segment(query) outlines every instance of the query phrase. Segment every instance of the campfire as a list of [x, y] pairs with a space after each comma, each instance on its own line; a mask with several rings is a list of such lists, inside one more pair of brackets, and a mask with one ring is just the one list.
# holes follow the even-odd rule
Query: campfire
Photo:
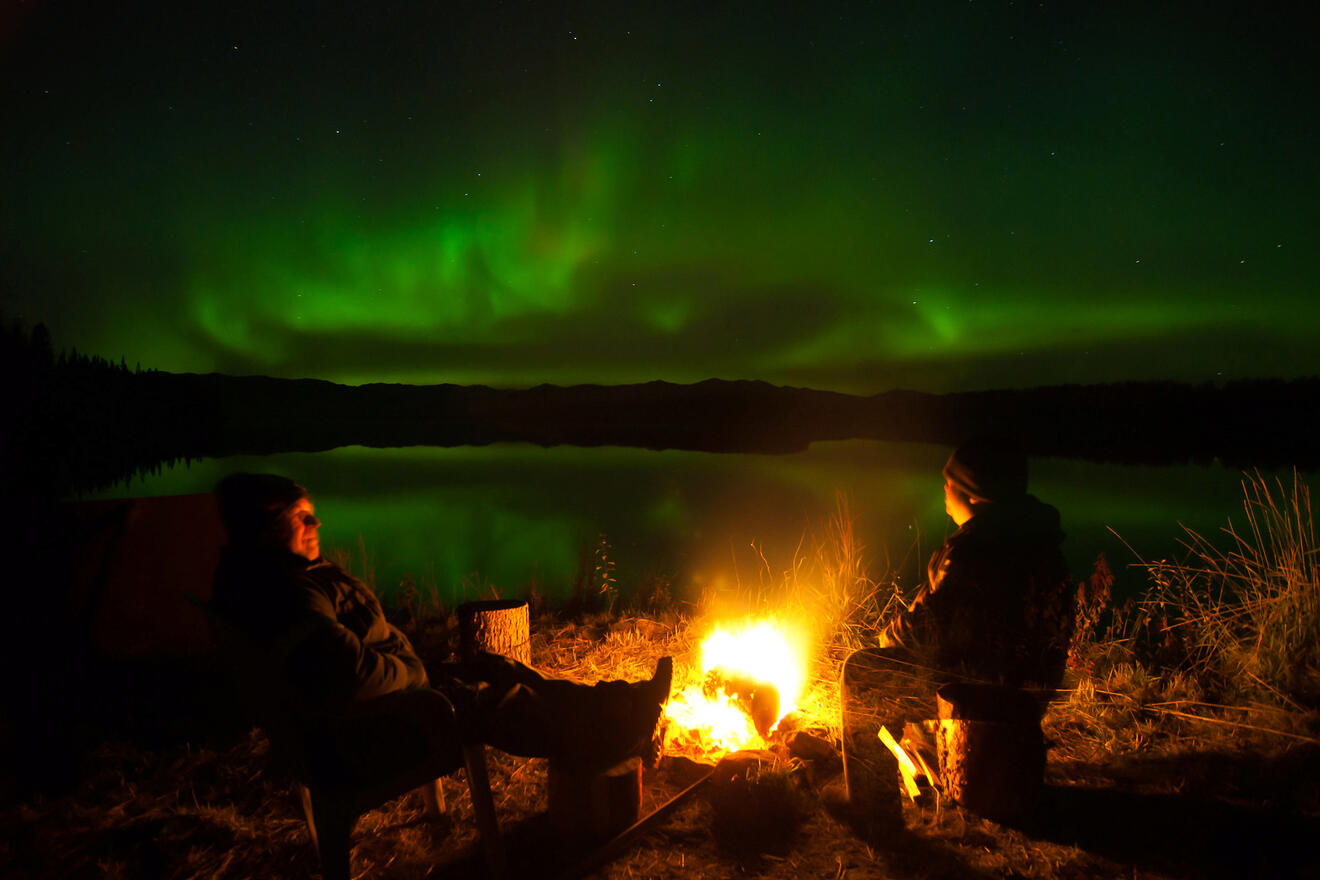
[[807, 683], [808, 639], [802, 630], [772, 618], [716, 625], [701, 643], [696, 679], [672, 696], [666, 708], [666, 751], [713, 758], [744, 749], [764, 747], [782, 718], [797, 709]]

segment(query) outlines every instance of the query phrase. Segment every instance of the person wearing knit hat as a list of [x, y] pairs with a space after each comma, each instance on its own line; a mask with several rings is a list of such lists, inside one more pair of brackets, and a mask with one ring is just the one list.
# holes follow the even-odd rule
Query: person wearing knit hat
[[934, 717], [935, 692], [942, 683], [957, 679], [1017, 687], [1038, 686], [1047, 694], [1060, 684], [1074, 617], [1071, 578], [1060, 547], [1064, 538], [1057, 509], [1027, 493], [1027, 460], [1021, 449], [1005, 439], [978, 438], [958, 446], [943, 467], [945, 510], [958, 528], [930, 558], [926, 582], [912, 603], [902, 609], [878, 637], [878, 647], [859, 650], [845, 660], [842, 676], [844, 787], [831, 808], [866, 837], [902, 826], [901, 815], [895, 815], [892, 776], [874, 772], [887, 760], [875, 752], [876, 731], [881, 723], [892, 732], [902, 731], [906, 722]]
[[947, 484], [960, 491], [974, 501], [983, 502], [1009, 501], [1019, 499], [1027, 493], [1027, 461], [1021, 450], [1006, 441], [993, 438], [983, 438], [961, 445], [951, 454], [942, 471]]
[[1003, 438], [981, 437], [958, 446], [943, 468], [946, 511], [958, 528], [931, 557], [926, 584], [915, 599], [880, 635], [880, 647], [899, 646], [924, 653], [939, 669], [955, 669], [979, 679], [1018, 684], [1028, 681], [1055, 687], [1060, 676], [1072, 618], [1068, 610], [1070, 576], [1061, 551], [1063, 537], [1058, 510], [1027, 493], [1027, 459], [1021, 448]]

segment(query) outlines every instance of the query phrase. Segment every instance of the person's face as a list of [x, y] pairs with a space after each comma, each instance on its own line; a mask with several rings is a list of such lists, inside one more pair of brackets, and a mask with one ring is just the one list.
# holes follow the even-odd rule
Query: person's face
[[302, 498], [287, 514], [290, 528], [287, 547], [292, 553], [315, 561], [320, 555], [318, 530], [321, 523], [314, 513], [314, 506], [310, 499]]
[[944, 491], [946, 512], [959, 527], [965, 524], [972, 516], [971, 505], [965, 497], [955, 489], [952, 483], [946, 480]]

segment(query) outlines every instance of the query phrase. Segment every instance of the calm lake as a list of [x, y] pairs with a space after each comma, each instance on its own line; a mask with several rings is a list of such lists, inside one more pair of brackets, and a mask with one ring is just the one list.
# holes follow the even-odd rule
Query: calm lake
[[[851, 441], [819, 444], [793, 455], [736, 455], [610, 447], [590, 448], [498, 444], [485, 447], [343, 448], [326, 452], [224, 458], [179, 465], [94, 497], [152, 496], [207, 492], [226, 473], [241, 470], [274, 471], [292, 477], [310, 488], [322, 521], [322, 548], [351, 550], [360, 569], [360, 546], [366, 547], [380, 592], [389, 593], [408, 575], [449, 601], [481, 594], [493, 583], [503, 595], [520, 595], [531, 581], [552, 598], [566, 596], [582, 564], [593, 565], [593, 549], [604, 536], [620, 590], [625, 594], [663, 578], [677, 596], [692, 597], [704, 588], [744, 585], [786, 570], [805, 534], [822, 532], [841, 492], [846, 493], [866, 555], [878, 574], [887, 559], [904, 570], [907, 585], [952, 526], [943, 512], [941, 468], [950, 450], [930, 445]], [[1068, 537], [1064, 549], [1075, 574], [1085, 577], [1098, 553], [1105, 552], [1124, 586], [1131, 590], [1142, 577], [1123, 568], [1136, 561], [1133, 550], [1149, 559], [1179, 557], [1180, 521], [1209, 537], [1232, 517], [1241, 522], [1241, 472], [1225, 468], [1124, 466], [1055, 459], [1032, 460], [1031, 492], [1060, 509]]]

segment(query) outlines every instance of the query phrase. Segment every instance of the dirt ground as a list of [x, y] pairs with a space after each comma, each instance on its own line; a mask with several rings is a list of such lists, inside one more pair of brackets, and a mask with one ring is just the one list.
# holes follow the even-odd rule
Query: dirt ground
[[[713, 807], [700, 791], [605, 866], [575, 870], [591, 849], [559, 842], [544, 816], [546, 762], [490, 753], [491, 780], [512, 877], [704, 878], [1131, 877], [1320, 877], [1313, 796], [1320, 758], [1313, 750], [1293, 748], [1268, 756], [1250, 753], [1149, 756], [1113, 763], [1050, 762], [1040, 809], [1030, 823], [1016, 829], [983, 820], [949, 803], [907, 804], [904, 833], [885, 847], [869, 847], [821, 806], [815, 786], [831, 779], [827, 768], [804, 792], [807, 811], [801, 825], [764, 853], [748, 852], [712, 834]], [[154, 752], [108, 743], [93, 757], [100, 769], [74, 792], [7, 811], [0, 863], [6, 877], [308, 877], [319, 870], [291, 785], [264, 767], [265, 739], [255, 731], [224, 752], [186, 747]], [[408, 795], [362, 817], [354, 837], [354, 877], [482, 877], [486, 874], [462, 771], [443, 780], [449, 811], [440, 823], [427, 820], [419, 795]], [[666, 759], [644, 777], [644, 810], [649, 812], [683, 789], [703, 768], [682, 760]], [[1301, 804], [1279, 796], [1290, 789], [1313, 800]]]

